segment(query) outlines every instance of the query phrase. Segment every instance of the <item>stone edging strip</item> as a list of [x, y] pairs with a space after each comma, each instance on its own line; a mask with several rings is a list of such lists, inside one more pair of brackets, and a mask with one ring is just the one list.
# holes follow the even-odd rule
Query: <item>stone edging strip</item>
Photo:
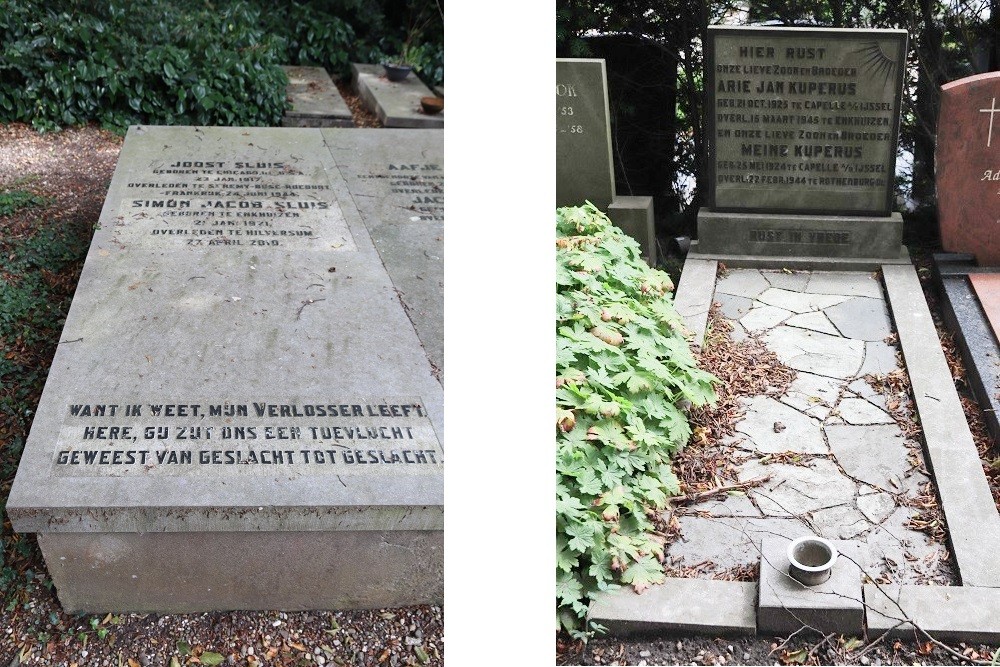
[[964, 586], [1000, 587], [1000, 570], [995, 557], [1000, 550], [1000, 518], [948, 367], [915, 270], [909, 265], [884, 265], [883, 275], [892, 314], [904, 356], [924, 437], [927, 465], [932, 473], [947, 525], [956, 567]]
[[863, 587], [869, 639], [886, 632], [896, 637], [915, 637], [920, 641], [927, 639], [908, 620], [937, 639], [994, 644], [1000, 643], [1000, 616], [996, 613], [1000, 606], [1000, 590], [987, 588], [934, 586], [879, 586], [868, 584]]
[[674, 298], [675, 309], [682, 318], [687, 329], [693, 333], [692, 343], [700, 348], [703, 342], [707, 326], [707, 319], [714, 295], [718, 262], [713, 260], [692, 259], [688, 258], [684, 264]]
[[595, 596], [588, 614], [589, 621], [606, 627], [611, 634], [622, 635], [645, 632], [675, 631], [721, 635], [752, 635], [756, 633], [757, 595], [758, 586], [756, 582], [747, 582], [678, 578], [668, 578], [661, 584], [651, 587], [641, 595], [628, 588], [621, 588]]

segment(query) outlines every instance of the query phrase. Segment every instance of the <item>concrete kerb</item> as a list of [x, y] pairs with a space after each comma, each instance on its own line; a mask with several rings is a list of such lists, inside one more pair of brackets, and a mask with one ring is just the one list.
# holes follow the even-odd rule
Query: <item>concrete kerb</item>
[[[994, 611], [1000, 607], [1000, 571], [993, 556], [1000, 547], [1000, 516], [995, 505], [913, 265], [883, 264], [882, 269], [889, 305], [903, 353], [925, 439], [924, 450], [948, 525], [955, 565], [963, 586], [957, 587], [864, 585], [863, 596], [868, 634], [923, 638], [926, 632], [938, 639], [992, 643], [1000, 642], [1000, 620]], [[642, 598], [628, 589], [605, 594], [594, 601], [588, 618], [616, 633], [660, 630], [712, 633], [732, 632], [732, 606], [746, 612], [745, 589], [732, 586], [735, 582], [688, 579], [669, 579], [663, 585], [653, 588]], [[715, 287], [716, 260], [688, 257], [675, 296], [675, 305], [699, 348], [703, 342]], [[724, 594], [725, 604], [710, 605], [711, 613], [706, 615], [702, 604]], [[743, 632], [756, 632], [758, 609], [754, 609], [753, 629], [745, 622]], [[670, 606], [656, 603], [662, 597], [671, 599]], [[719, 584], [731, 584], [725, 591]]]
[[914, 268], [910, 266], [885, 265], [882, 271], [892, 314], [909, 375], [917, 410], [924, 434], [924, 449], [928, 467], [932, 474], [947, 524], [956, 569], [964, 586], [1000, 587], [1000, 567], [996, 566], [995, 555], [1000, 549], [1000, 518], [935, 329]]

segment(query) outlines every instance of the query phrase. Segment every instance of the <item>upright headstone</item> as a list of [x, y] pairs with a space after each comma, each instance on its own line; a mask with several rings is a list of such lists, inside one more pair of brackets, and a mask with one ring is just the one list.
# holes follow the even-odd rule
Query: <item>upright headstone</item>
[[903, 72], [906, 65], [907, 32], [903, 30], [873, 30], [710, 26], [706, 48], [708, 206], [699, 213], [699, 240], [694, 246], [695, 254], [733, 259], [752, 257], [801, 257], [808, 265], [808, 258], [862, 258], [880, 261], [903, 261], [901, 216], [891, 211]]
[[342, 175], [328, 143], [350, 130], [142, 127], [129, 130], [6, 508], [16, 531], [36, 533], [61, 602], [69, 611], [356, 608], [440, 602], [443, 590], [442, 391]]
[[611, 147], [610, 119], [605, 61], [601, 59], [556, 59], [556, 121], [557, 177], [556, 186], [557, 206], [574, 206], [589, 201], [604, 212], [615, 196], [615, 188]]
[[577, 206], [589, 201], [607, 214], [614, 224], [638, 241], [648, 262], [655, 267], [657, 259], [652, 196], [617, 196], [615, 189], [606, 67], [604, 59], [560, 59], [556, 58], [556, 86], [557, 206]]
[[935, 170], [941, 243], [946, 251], [974, 254], [980, 266], [1000, 266], [1000, 116], [1000, 72], [990, 72], [954, 81], [942, 86], [936, 149]]

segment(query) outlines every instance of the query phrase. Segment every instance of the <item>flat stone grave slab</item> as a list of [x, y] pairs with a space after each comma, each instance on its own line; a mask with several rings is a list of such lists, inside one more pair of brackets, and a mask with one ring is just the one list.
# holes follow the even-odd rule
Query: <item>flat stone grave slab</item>
[[292, 106], [285, 114], [281, 125], [287, 127], [354, 127], [353, 116], [345, 101], [331, 78], [323, 67], [283, 66], [289, 81], [287, 90], [288, 98]]
[[431, 115], [424, 113], [421, 108], [420, 98], [435, 95], [419, 78], [412, 74], [400, 82], [390, 82], [384, 75], [381, 65], [352, 63], [351, 67], [353, 84], [365, 105], [376, 114], [380, 122], [386, 127], [413, 128], [444, 128], [444, 111]]
[[996, 118], [1000, 110], [996, 102], [1000, 96], [1000, 72], [988, 72], [946, 83], [941, 89], [941, 105], [937, 130], [935, 179], [938, 198], [938, 213], [942, 244], [946, 251], [972, 253], [982, 266], [1000, 266], [1000, 232], [995, 221], [1000, 217], [1000, 168], [997, 163], [1000, 152], [1000, 119]]
[[443, 344], [444, 218], [444, 151], [443, 130], [354, 129], [324, 131], [324, 138], [363, 218], [374, 243], [434, 368], [443, 378], [444, 358]]
[[443, 590], [442, 391], [333, 155], [319, 129], [136, 127], [129, 130], [6, 507], [16, 531], [36, 533], [61, 602], [68, 611], [136, 611], [181, 612], [216, 609], [354, 608], [441, 602]]

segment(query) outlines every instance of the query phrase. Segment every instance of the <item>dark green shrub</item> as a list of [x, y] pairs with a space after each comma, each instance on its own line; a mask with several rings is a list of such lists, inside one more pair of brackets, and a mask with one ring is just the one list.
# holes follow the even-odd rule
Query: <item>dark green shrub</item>
[[281, 40], [261, 29], [260, 9], [246, 2], [231, 2], [216, 10], [197, 3], [150, 0], [142, 3], [112, 2], [83, 7], [73, 1], [21, 0], [6, 5], [0, 16], [0, 122], [23, 121], [43, 131], [94, 120], [119, 131], [130, 124], [278, 125], [286, 106], [285, 87], [288, 81], [280, 67], [283, 57]]

